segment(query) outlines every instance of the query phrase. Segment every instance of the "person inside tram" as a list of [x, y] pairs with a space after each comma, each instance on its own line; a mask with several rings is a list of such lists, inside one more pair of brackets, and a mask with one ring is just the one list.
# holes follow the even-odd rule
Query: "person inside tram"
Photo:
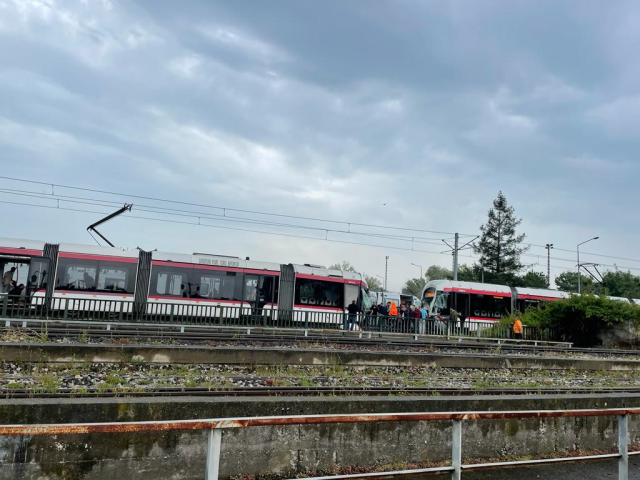
[[85, 271], [83, 275], [83, 281], [85, 285], [85, 289], [90, 290], [95, 288], [95, 280], [89, 273]]
[[14, 266], [15, 267], [11, 267], [11, 269], [4, 273], [2, 280], [3, 293], [8, 293], [12, 287], [12, 285], [14, 273], [16, 271], [16, 267]]
[[24, 289], [24, 284], [22, 284], [16, 285], [17, 281], [13, 281], [12, 286], [8, 293], [10, 300], [14, 302], [18, 302], [19, 301]]

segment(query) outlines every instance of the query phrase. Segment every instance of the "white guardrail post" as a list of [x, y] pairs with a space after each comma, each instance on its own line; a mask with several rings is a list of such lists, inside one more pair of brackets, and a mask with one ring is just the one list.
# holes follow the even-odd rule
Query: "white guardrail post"
[[205, 480], [218, 480], [221, 451], [222, 430], [219, 428], [214, 428], [210, 430], [209, 429], [206, 462]]
[[629, 476], [628, 475], [628, 415], [620, 415], [618, 418], [618, 450], [620, 455], [618, 465], [618, 480], [628, 480]]
[[452, 480], [461, 480], [462, 460], [462, 420], [453, 420], [452, 437], [452, 463], [453, 471], [451, 476]]

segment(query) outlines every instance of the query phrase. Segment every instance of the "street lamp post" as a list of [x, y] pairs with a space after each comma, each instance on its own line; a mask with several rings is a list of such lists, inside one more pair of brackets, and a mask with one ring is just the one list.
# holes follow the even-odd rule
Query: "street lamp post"
[[414, 263], [411, 263], [411, 265], [415, 266], [419, 268], [420, 268], [421, 273], [420, 278], [423, 278], [423, 267]]
[[581, 276], [579, 250], [580, 245], [599, 239], [599, 237], [597, 236], [590, 239], [580, 243], [577, 246], [577, 258], [578, 266], [577, 264], [578, 272], [578, 294], [582, 293], [581, 292]]
[[[383, 304], [384, 302], [384, 296], [385, 288], [383, 285], [381, 294], [382, 302]], [[383, 283], [384, 281], [384, 277], [380, 275], [374, 275], [378, 278], [382, 280]], [[376, 294], [376, 301], [377, 301], [381, 300], [379, 299]]]

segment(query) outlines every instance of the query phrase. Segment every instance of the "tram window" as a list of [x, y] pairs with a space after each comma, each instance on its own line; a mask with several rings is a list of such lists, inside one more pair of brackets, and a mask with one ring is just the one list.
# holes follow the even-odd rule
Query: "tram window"
[[29, 265], [29, 273], [27, 281], [28, 288], [32, 291], [43, 289], [46, 289], [50, 278], [50, 260], [46, 258], [33, 258]]
[[[260, 286], [258, 290], [259, 297], [259, 301], [265, 303], [274, 303], [272, 296], [273, 292], [274, 282], [277, 278], [273, 276], [262, 276]], [[276, 294], [276, 302], [277, 300], [277, 292]]]
[[471, 311], [472, 315], [478, 317], [493, 318], [497, 319], [509, 314], [511, 301], [510, 297], [500, 297], [489, 295], [471, 295]]
[[455, 303], [454, 307], [457, 312], [465, 316], [469, 316], [468, 310], [469, 300], [469, 294], [463, 293], [454, 293]]
[[58, 261], [56, 280], [56, 289], [63, 290], [92, 291], [96, 291], [96, 281], [98, 269], [98, 261], [89, 259], [74, 259], [61, 257]]
[[189, 280], [189, 269], [185, 268], [169, 267], [163, 267], [152, 266], [150, 294], [187, 297], [188, 293], [187, 285]]
[[133, 293], [135, 276], [135, 264], [114, 262], [105, 262], [101, 261], [97, 283], [97, 290], [122, 293]]
[[356, 285], [345, 284], [345, 301], [344, 305], [345, 309], [354, 299], [359, 306], [360, 306], [358, 301], [359, 299], [360, 287]]
[[191, 284], [191, 293], [193, 298], [206, 298], [224, 300], [240, 300], [241, 294], [241, 281], [235, 272], [204, 271], [197, 269], [192, 275]]
[[259, 277], [250, 276], [245, 277], [244, 294], [244, 300], [247, 301], [252, 301], [250, 302], [256, 301], [257, 296], [257, 292]]
[[343, 308], [343, 296], [344, 284], [335, 282], [330, 282], [311, 279], [296, 279], [295, 292], [295, 303], [300, 305], [323, 306], [339, 308]]

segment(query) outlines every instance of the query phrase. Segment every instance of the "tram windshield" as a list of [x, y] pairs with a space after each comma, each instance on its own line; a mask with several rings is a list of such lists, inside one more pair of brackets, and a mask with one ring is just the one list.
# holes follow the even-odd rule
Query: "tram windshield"
[[433, 301], [435, 297], [436, 291], [435, 287], [430, 287], [424, 292], [423, 297], [421, 303], [423, 308], [427, 309], [428, 312]]
[[449, 292], [438, 291], [435, 296], [435, 300], [432, 307], [432, 314], [437, 314], [441, 313], [443, 309], [444, 310], [448, 308], [449, 296]]
[[367, 311], [372, 307], [372, 299], [370, 295], [369, 290], [361, 287], [362, 306], [362, 310], [366, 312]]

